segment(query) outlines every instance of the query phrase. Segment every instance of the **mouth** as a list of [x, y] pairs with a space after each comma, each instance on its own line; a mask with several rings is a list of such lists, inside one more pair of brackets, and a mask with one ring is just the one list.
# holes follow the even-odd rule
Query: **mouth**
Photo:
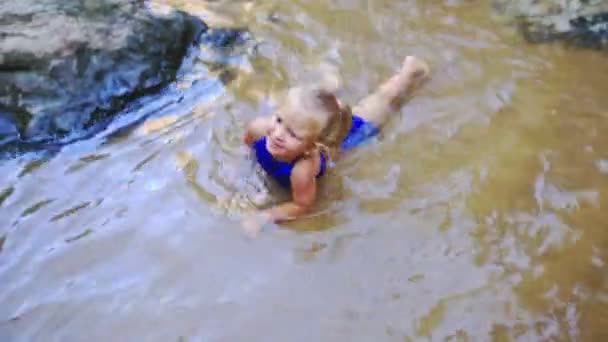
[[269, 147], [274, 150], [283, 150], [284, 148], [284, 146], [280, 143], [276, 142], [274, 139], [269, 137], [268, 142], [269, 143]]

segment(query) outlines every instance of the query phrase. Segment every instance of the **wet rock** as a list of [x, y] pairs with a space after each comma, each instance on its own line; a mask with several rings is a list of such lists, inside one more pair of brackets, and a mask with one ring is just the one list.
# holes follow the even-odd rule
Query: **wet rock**
[[162, 16], [148, 12], [140, 0], [21, 0], [0, 2], [0, 149], [9, 145], [32, 145], [71, 139], [82, 134], [98, 123], [106, 121], [118, 112], [131, 100], [145, 94], [156, 91], [173, 79], [189, 47], [207, 28], [201, 20], [182, 12], [174, 12]]
[[516, 22], [522, 33], [528, 41], [536, 43], [558, 40], [564, 40], [569, 43], [577, 46], [591, 48], [608, 48], [608, 1], [602, 0], [494, 0], [494, 4], [497, 10], [502, 14], [515, 18]]
[[19, 130], [17, 127], [17, 120], [15, 120], [15, 116], [7, 110], [0, 109], [0, 145], [13, 141], [19, 138]]

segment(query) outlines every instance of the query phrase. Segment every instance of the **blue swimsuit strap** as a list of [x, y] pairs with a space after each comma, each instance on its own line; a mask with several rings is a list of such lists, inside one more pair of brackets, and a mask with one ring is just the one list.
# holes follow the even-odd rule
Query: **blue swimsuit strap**
[[323, 175], [326, 169], [327, 160], [323, 152], [320, 151], [319, 153], [320, 157], [320, 164], [319, 171], [316, 177], [319, 177]]
[[[280, 182], [283, 186], [289, 186], [290, 182], [291, 174], [297, 160], [290, 163], [277, 161], [265, 147], [266, 137], [263, 137], [254, 143], [253, 147], [256, 152], [256, 158], [257, 160], [267, 172]], [[323, 175], [327, 168], [327, 157], [320, 151], [319, 156], [320, 160], [319, 171], [316, 177], [319, 177]], [[266, 166], [272, 167], [267, 170]], [[269, 161], [273, 164], [268, 164]]]

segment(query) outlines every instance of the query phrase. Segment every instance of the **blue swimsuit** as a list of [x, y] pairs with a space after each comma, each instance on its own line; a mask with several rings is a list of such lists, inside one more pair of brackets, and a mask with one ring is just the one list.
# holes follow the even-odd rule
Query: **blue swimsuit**
[[[258, 162], [266, 172], [278, 181], [283, 187], [287, 188], [291, 187], [291, 174], [297, 160], [292, 162], [284, 162], [276, 160], [266, 148], [266, 136], [255, 142], [253, 146], [256, 156]], [[372, 124], [357, 116], [353, 115], [351, 128], [348, 133], [341, 146], [342, 151], [348, 150], [360, 145], [370, 138], [378, 134], [380, 130]], [[317, 178], [323, 175], [326, 169], [327, 159], [321, 152], [320, 157], [321, 158], [320, 169]]]

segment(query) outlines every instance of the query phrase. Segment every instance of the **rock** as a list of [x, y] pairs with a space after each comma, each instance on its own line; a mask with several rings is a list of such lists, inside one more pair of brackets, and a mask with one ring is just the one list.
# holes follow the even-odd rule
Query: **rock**
[[5, 144], [11, 141], [13, 141], [19, 138], [18, 122], [13, 114], [6, 110], [0, 107], [0, 145]]
[[558, 40], [564, 40], [569, 43], [580, 47], [597, 48], [608, 48], [608, 1], [602, 0], [494, 0], [495, 8], [501, 13], [515, 19], [522, 33], [528, 41], [536, 43]]
[[120, 111], [130, 100], [154, 91], [172, 81], [189, 47], [207, 27], [201, 20], [182, 12], [173, 12], [167, 15], [155, 15], [146, 10], [141, 0], [20, 0], [0, 2], [0, 146], [8, 144], [32, 144], [58, 141], [76, 136]]

